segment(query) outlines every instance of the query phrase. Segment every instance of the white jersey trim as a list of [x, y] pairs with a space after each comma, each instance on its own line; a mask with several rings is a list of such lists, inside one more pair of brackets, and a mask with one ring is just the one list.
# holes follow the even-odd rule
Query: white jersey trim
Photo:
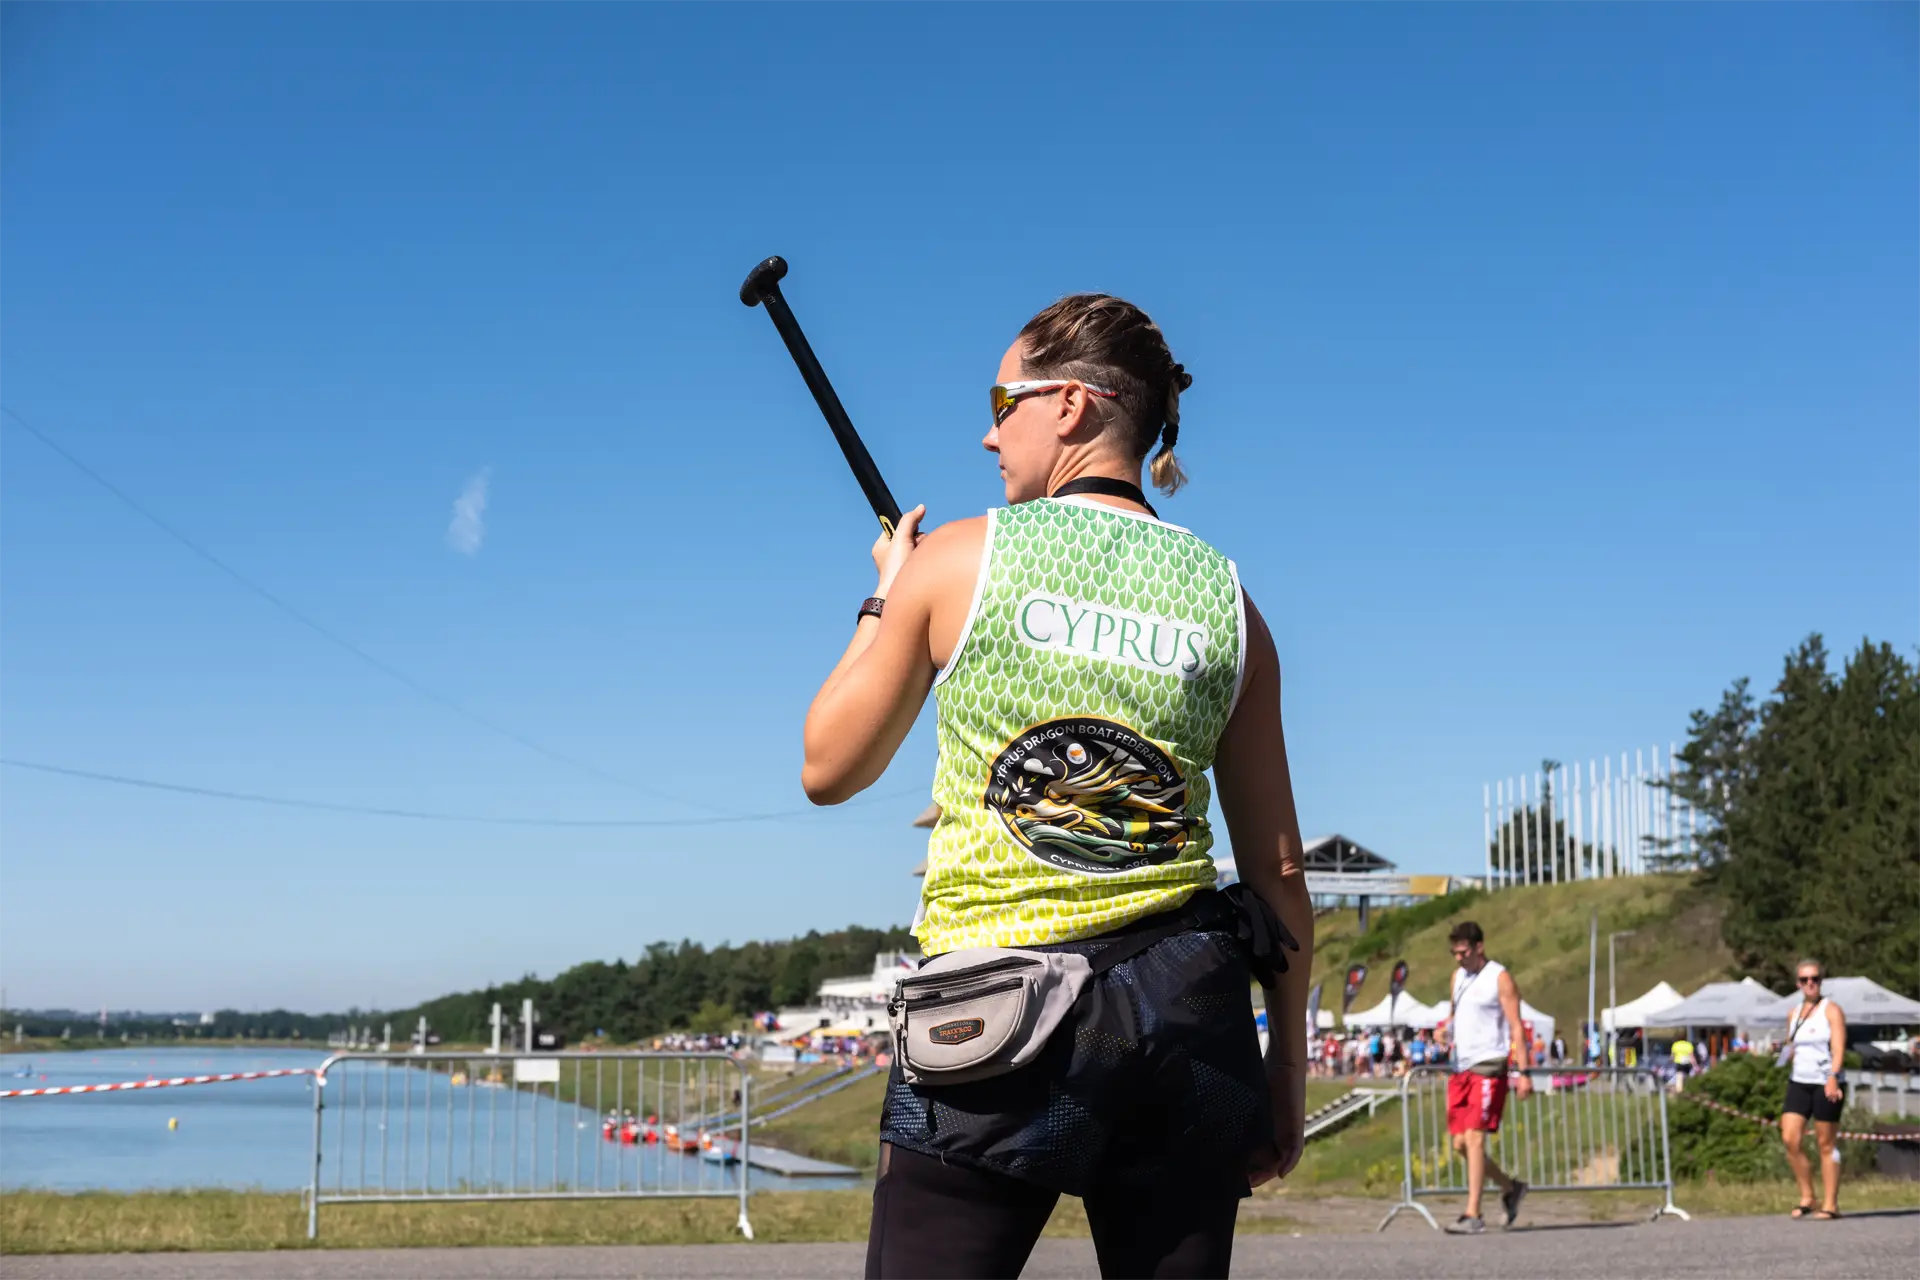
[[936, 689], [959, 667], [979, 614], [990, 572], [997, 519], [997, 509], [989, 509], [987, 513], [987, 527], [971, 602], [953, 651], [946, 666], [936, 675], [933, 685]]
[[1235, 607], [1237, 642], [1237, 658], [1235, 683], [1227, 719], [1229, 723], [1237, 708], [1244, 690], [1248, 643], [1246, 612], [1246, 595], [1239, 576], [1236, 563], [1229, 558], [1227, 563], [1235, 594]]
[[1172, 524], [1155, 516], [1117, 507], [1091, 499], [1083, 495], [1074, 494], [1047, 500], [1066, 504], [1070, 504], [1113, 515], [1153, 523], [1177, 532], [1191, 534], [1191, 530], [1185, 527]]

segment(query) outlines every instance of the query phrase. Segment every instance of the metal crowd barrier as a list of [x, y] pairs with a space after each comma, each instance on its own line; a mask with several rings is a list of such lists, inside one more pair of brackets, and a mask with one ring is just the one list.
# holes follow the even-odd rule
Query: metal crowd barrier
[[738, 1138], [710, 1136], [720, 1117], [752, 1117], [747, 1066], [721, 1054], [628, 1051], [527, 1053], [419, 1052], [346, 1052], [327, 1058], [316, 1077], [312, 1176], [307, 1198], [309, 1239], [317, 1238], [322, 1204], [693, 1197], [738, 1198], [738, 1229], [751, 1240], [747, 1198], [751, 1125], [741, 1125]]
[[[1530, 1192], [1658, 1190], [1664, 1199], [1652, 1219], [1668, 1214], [1690, 1217], [1673, 1203], [1666, 1091], [1651, 1070], [1625, 1068], [1529, 1069], [1534, 1092], [1524, 1101], [1509, 1093], [1499, 1131], [1486, 1139], [1487, 1156], [1509, 1175], [1529, 1184]], [[1434, 1228], [1440, 1226], [1419, 1198], [1467, 1194], [1465, 1156], [1454, 1150], [1447, 1125], [1447, 1067], [1419, 1067], [1401, 1079], [1403, 1171], [1401, 1197], [1378, 1226], [1381, 1231], [1406, 1209], [1419, 1213]], [[1489, 1181], [1485, 1195], [1496, 1202], [1500, 1190]]]

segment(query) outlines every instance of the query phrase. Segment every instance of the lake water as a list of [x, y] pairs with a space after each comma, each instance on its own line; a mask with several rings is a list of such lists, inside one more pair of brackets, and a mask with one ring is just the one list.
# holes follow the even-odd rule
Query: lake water
[[[220, 1186], [285, 1190], [304, 1185], [311, 1160], [313, 1087], [309, 1076], [91, 1095], [0, 1099], [0, 1186], [66, 1190]], [[4, 1079], [5, 1088], [44, 1087], [244, 1071], [316, 1067], [327, 1055], [317, 1051], [184, 1048], [62, 1053], [27, 1059], [22, 1055], [0, 1056], [0, 1077], [31, 1069], [30, 1079]], [[169, 1117], [180, 1120], [177, 1130], [168, 1130]]]
[[[357, 1089], [379, 1087], [377, 1075], [336, 1071], [325, 1117], [323, 1189], [377, 1189], [384, 1175], [391, 1191], [513, 1185], [525, 1189], [580, 1187], [719, 1188], [735, 1184], [736, 1172], [654, 1146], [621, 1146], [601, 1141], [598, 1117], [584, 1109], [521, 1091], [451, 1085], [444, 1073], [429, 1084], [423, 1073], [393, 1068], [386, 1110], [358, 1107]], [[70, 1191], [205, 1187], [295, 1190], [307, 1186], [312, 1174], [314, 1082], [305, 1076], [100, 1094], [0, 1099], [0, 1187]], [[40, 1087], [317, 1066], [328, 1056], [320, 1050], [187, 1048], [0, 1056], [0, 1068], [6, 1087]], [[750, 1184], [754, 1190], [827, 1189], [859, 1185], [853, 1178], [789, 1178], [753, 1169]]]

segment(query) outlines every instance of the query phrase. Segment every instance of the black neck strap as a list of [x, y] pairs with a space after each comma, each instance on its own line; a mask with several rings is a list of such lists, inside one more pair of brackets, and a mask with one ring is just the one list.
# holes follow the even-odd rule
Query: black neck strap
[[1138, 486], [1127, 481], [1102, 476], [1086, 476], [1069, 481], [1047, 495], [1052, 498], [1059, 498], [1073, 495], [1090, 494], [1126, 499], [1138, 504], [1157, 519], [1157, 513]]

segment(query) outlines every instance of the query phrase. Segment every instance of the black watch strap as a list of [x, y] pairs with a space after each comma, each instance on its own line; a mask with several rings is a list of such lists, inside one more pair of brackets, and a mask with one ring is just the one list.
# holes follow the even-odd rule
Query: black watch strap
[[885, 601], [884, 597], [875, 596], [868, 598], [862, 602], [857, 613], [857, 619], [868, 617], [881, 618]]

